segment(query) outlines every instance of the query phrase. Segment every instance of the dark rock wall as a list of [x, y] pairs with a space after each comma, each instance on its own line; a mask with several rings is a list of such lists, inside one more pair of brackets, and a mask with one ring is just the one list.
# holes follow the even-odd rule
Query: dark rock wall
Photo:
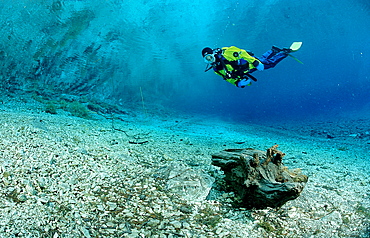
[[[196, 3], [177, 3], [138, 1], [58, 1], [37, 0], [33, 1], [1, 1], [0, 18], [1, 29], [0, 50], [0, 88], [8, 90], [48, 91], [87, 95], [95, 94], [102, 98], [114, 97], [120, 99], [140, 100], [140, 87], [150, 91], [147, 95], [168, 92], [178, 84], [177, 79], [186, 69], [190, 61], [182, 63], [175, 59], [183, 56], [193, 46], [181, 44], [188, 29], [184, 25], [193, 26], [197, 20], [194, 16], [184, 13], [196, 6]], [[192, 42], [198, 37], [202, 37], [203, 28], [195, 35], [189, 35], [185, 40]], [[209, 20], [203, 18], [205, 27]]]

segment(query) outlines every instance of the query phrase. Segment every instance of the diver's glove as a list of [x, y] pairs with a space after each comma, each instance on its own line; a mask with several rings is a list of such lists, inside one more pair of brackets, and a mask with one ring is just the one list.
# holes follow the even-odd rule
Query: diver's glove
[[257, 70], [262, 71], [264, 70], [264, 66], [263, 63], [262, 63], [257, 60], [256, 59], [253, 63], [253, 65]]
[[246, 86], [250, 86], [252, 82], [252, 80], [250, 79], [243, 79], [237, 82], [237, 87], [242, 88], [244, 88]]
[[256, 66], [257, 70], [262, 71], [264, 70], [264, 64], [262, 63], [260, 63]]

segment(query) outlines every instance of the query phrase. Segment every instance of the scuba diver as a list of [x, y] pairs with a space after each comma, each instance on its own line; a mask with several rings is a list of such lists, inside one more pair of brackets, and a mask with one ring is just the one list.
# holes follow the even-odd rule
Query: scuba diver
[[207, 47], [202, 50], [202, 55], [207, 65], [205, 72], [211, 69], [225, 80], [230, 83], [240, 88], [251, 85], [253, 81], [258, 81], [254, 76], [250, 75], [257, 70], [260, 71], [275, 67], [278, 63], [288, 56], [292, 57], [300, 63], [303, 63], [296, 58], [289, 54], [296, 51], [302, 46], [302, 42], [295, 42], [288, 48], [283, 48], [281, 49], [272, 45], [272, 49], [263, 54], [261, 57], [255, 57], [253, 53], [247, 51], [234, 46], [212, 49]]

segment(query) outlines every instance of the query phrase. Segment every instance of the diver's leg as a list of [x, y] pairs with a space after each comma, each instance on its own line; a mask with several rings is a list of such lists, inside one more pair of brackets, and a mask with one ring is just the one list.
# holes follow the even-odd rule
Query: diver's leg
[[283, 52], [284, 51], [277, 52], [276, 50], [272, 49], [263, 54], [260, 58], [259, 56], [258, 58], [264, 65], [264, 70], [275, 67], [278, 63], [288, 56], [289, 55]]

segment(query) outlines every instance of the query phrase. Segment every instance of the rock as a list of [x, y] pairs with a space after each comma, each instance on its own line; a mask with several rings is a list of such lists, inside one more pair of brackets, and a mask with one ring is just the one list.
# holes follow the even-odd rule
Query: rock
[[148, 221], [147, 224], [149, 227], [156, 227], [162, 222], [160, 220], [156, 219], [152, 219]]
[[171, 221], [170, 223], [173, 227], [177, 229], [181, 229], [182, 225], [182, 223], [178, 221], [174, 220], [176, 221]]
[[84, 227], [80, 227], [80, 231], [81, 231], [85, 238], [91, 238], [90, 232], [85, 228]]
[[37, 200], [43, 204], [47, 204], [49, 201], [50, 200], [46, 197], [41, 197]]
[[28, 199], [26, 195], [22, 194], [21, 194], [17, 196], [17, 200], [20, 202], [24, 202]]
[[108, 210], [113, 211], [118, 207], [116, 203], [108, 201], [107, 203], [108, 209]]
[[266, 153], [262, 151], [249, 148], [247, 149], [228, 149], [212, 155], [212, 164], [219, 167], [224, 171], [225, 177], [224, 178], [229, 190], [240, 196], [241, 200], [240, 206], [248, 208], [255, 208], [260, 209], [270, 207], [280, 207], [288, 201], [297, 198], [302, 191], [308, 179], [308, 176], [302, 174], [300, 169], [290, 170], [282, 164], [282, 159], [285, 154], [276, 149], [278, 144], [268, 149]]
[[186, 222], [183, 222], [182, 224], [183, 228], [188, 229], [190, 228], [190, 224]]
[[42, 189], [46, 188], [47, 184], [46, 179], [43, 177], [39, 177], [37, 180], [38, 186]]
[[103, 205], [99, 204], [97, 206], [97, 210], [101, 211], [105, 211], [105, 209]]
[[31, 183], [30, 183], [25, 186], [25, 190], [27, 191], [29, 195], [35, 195], [37, 194], [37, 190], [35, 189]]
[[166, 180], [167, 190], [177, 194], [183, 198], [189, 201], [201, 201], [205, 200], [208, 195], [214, 181], [214, 178], [210, 176], [202, 171], [198, 169], [194, 169], [186, 165], [173, 163], [169, 166], [163, 168], [159, 170], [157, 176], [161, 177]]
[[332, 139], [336, 137], [330, 134], [327, 134], [327, 138], [330, 139]]

